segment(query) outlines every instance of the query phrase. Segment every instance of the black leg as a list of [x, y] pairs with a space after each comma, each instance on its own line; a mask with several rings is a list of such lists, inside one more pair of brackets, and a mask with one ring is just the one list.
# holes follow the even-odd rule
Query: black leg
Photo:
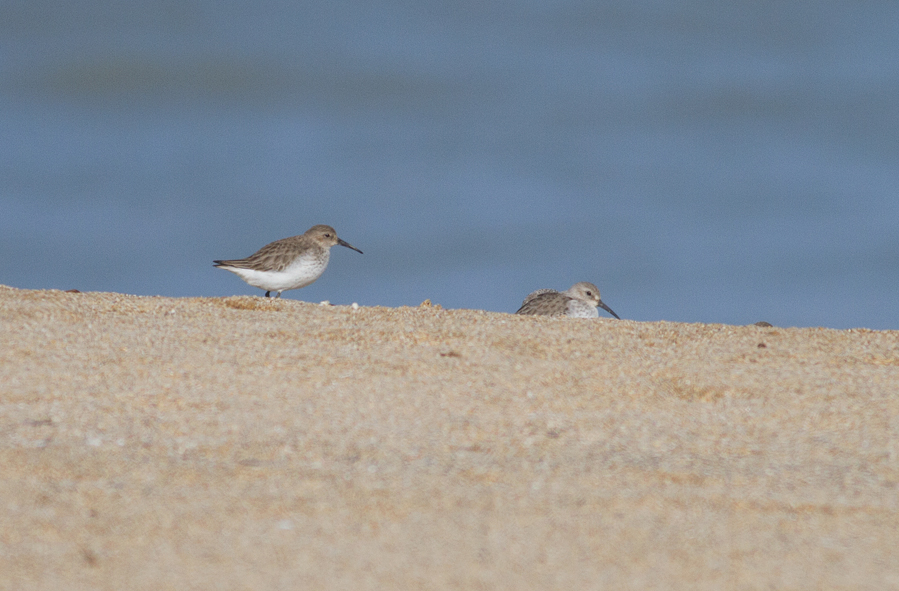
[[266, 297], [270, 297], [270, 291], [266, 291], [265, 296]]
[[277, 294], [276, 298], [280, 298], [281, 297], [281, 293], [280, 290]]

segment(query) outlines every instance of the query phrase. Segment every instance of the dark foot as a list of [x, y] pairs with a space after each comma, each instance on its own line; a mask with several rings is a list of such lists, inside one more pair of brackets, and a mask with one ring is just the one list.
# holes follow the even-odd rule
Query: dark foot
[[266, 291], [265, 296], [266, 298], [270, 297], [270, 291]]

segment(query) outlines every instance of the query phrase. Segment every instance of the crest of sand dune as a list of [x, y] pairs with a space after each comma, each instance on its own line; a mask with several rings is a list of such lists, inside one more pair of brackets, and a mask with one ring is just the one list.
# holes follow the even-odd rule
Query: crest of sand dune
[[327, 306], [252, 297], [177, 299], [110, 294], [0, 289], [0, 588], [7, 589], [824, 589], [899, 588], [899, 333], [536, 317], [425, 306], [398, 308]]

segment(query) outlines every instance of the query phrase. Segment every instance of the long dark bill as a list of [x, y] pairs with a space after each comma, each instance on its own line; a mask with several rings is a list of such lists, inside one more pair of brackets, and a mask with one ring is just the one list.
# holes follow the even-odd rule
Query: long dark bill
[[614, 311], [601, 301], [600, 301], [598, 305], [602, 308], [608, 312], [617, 319], [621, 320], [620, 319], [620, 318]]
[[351, 245], [343, 240], [338, 238], [337, 243], [342, 246], [349, 248], [358, 252], [363, 255], [363, 252], [357, 248]]

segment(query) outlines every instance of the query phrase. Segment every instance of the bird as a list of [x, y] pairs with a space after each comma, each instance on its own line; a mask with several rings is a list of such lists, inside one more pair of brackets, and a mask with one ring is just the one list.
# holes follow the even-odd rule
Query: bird
[[329, 225], [315, 225], [303, 234], [274, 241], [264, 246], [255, 253], [243, 259], [227, 260], [214, 260], [214, 266], [234, 273], [250, 285], [266, 290], [265, 297], [270, 297], [271, 292], [276, 292], [279, 299], [282, 292], [307, 286], [317, 280], [327, 267], [330, 255], [330, 248], [335, 245], [340, 245], [362, 253], [362, 251], [337, 237], [336, 231]]
[[597, 307], [601, 307], [617, 319], [621, 319], [618, 315], [602, 302], [598, 288], [594, 284], [587, 282], [578, 282], [567, 290], [562, 292], [550, 289], [540, 289], [529, 294], [525, 299], [516, 314], [525, 315], [565, 316], [583, 318], [594, 318], [599, 317]]

